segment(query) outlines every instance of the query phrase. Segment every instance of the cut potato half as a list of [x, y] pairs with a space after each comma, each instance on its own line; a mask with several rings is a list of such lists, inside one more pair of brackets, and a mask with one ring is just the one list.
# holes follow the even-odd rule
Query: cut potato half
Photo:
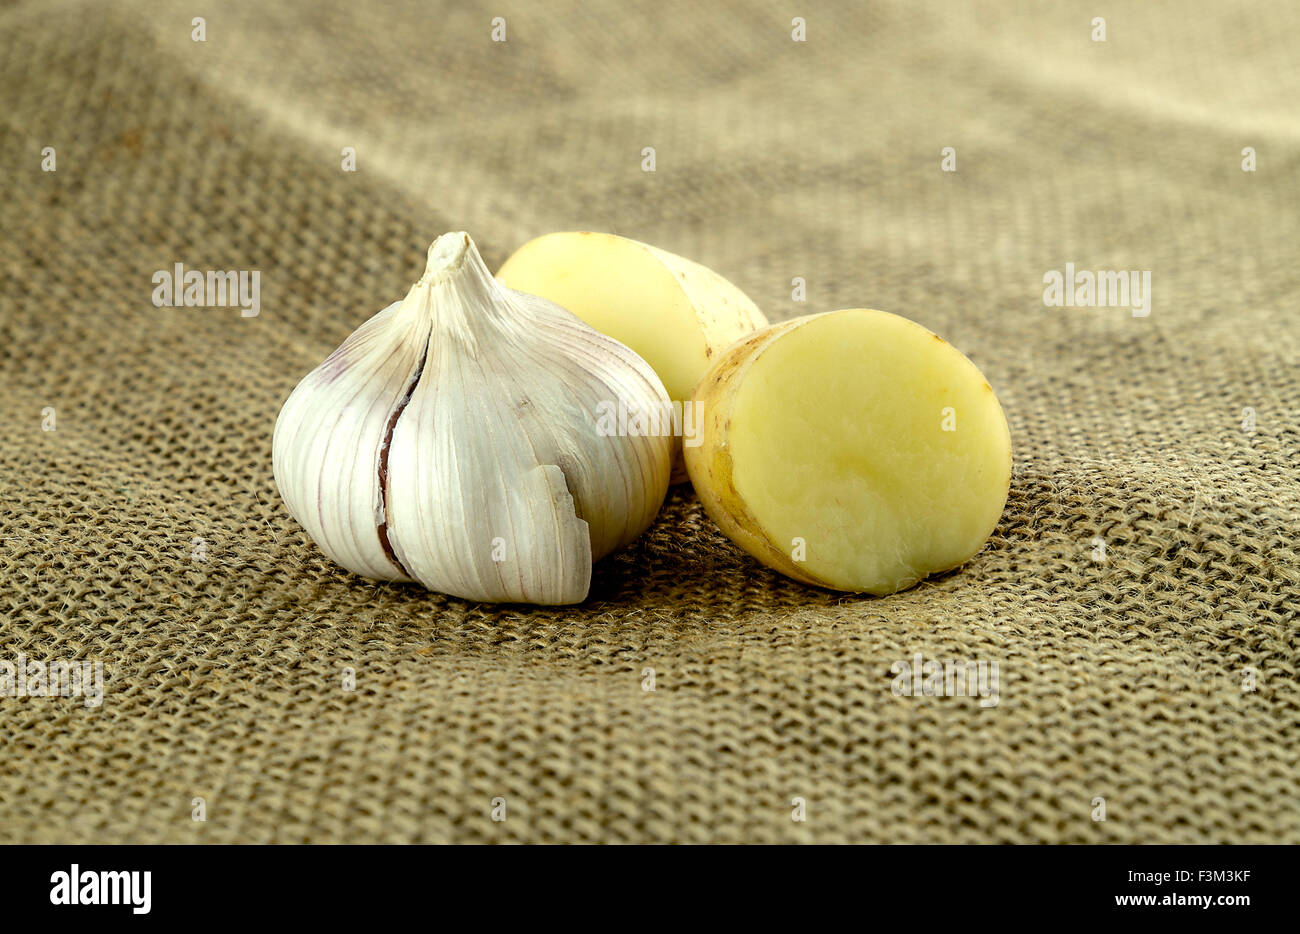
[[[558, 232], [541, 236], [523, 245], [499, 270], [496, 277], [510, 288], [544, 297], [568, 309], [589, 325], [628, 346], [651, 365], [676, 403], [689, 401], [694, 386], [720, 352], [741, 337], [768, 324], [761, 311], [739, 289], [712, 270], [684, 258], [637, 241], [607, 233], [587, 232]], [[675, 446], [673, 483], [686, 480], [679, 437]]]
[[797, 580], [834, 589], [883, 595], [905, 589], [929, 575], [961, 565], [979, 550], [997, 524], [1008, 495], [1011, 470], [1010, 436], [1003, 411], [983, 374], [954, 347], [913, 321], [882, 311], [855, 309], [810, 316], [774, 325], [731, 347], [711, 368], [695, 389], [694, 400], [703, 410], [702, 444], [684, 450], [689, 474], [708, 513], [736, 544], [765, 564]]

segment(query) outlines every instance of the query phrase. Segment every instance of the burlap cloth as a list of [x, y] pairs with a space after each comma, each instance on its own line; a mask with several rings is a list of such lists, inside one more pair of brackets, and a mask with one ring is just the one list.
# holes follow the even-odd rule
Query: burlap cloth
[[[578, 2], [563, 4], [238, 4], [41, 2], [1, 10], [0, 337], [0, 658], [100, 659], [108, 677], [102, 707], [71, 698], [0, 697], [0, 839], [7, 841], [463, 841], [1300, 842], [1297, 493], [1300, 186], [1300, 10], [1291, 4], [738, 4]], [[329, 564], [286, 512], [271, 478], [270, 437], [279, 407], [297, 381], [367, 316], [405, 293], [436, 234], [468, 229], [493, 268], [530, 236], [570, 228], [614, 230], [695, 258], [735, 281], [773, 318], [860, 305], [906, 313], [966, 351], [995, 386], [1011, 424], [1016, 466], [1003, 522], [970, 566], [884, 600], [807, 589], [759, 566], [723, 539], [688, 488], [676, 490], [650, 534], [599, 568], [589, 602], [564, 610], [486, 606], [355, 578]], [[1151, 313], [1044, 306], [1043, 274], [1066, 266], [1152, 272]], [[262, 310], [155, 308], [151, 275], [181, 262], [187, 269], [260, 270]], [[893, 694], [891, 664], [915, 657], [999, 662], [1000, 702]], [[42, 148], [55, 147], [57, 171], [41, 172]], [[206, 15], [206, 42], [192, 41], [194, 16]], [[507, 42], [491, 41], [494, 16], [505, 17]], [[807, 303], [791, 301], [794, 277], [806, 279]], [[807, 42], [792, 41], [793, 16], [806, 19]], [[342, 148], [355, 147], [357, 172], [342, 171]], [[1105, 15], [1107, 41], [1093, 42], [1093, 17]]]

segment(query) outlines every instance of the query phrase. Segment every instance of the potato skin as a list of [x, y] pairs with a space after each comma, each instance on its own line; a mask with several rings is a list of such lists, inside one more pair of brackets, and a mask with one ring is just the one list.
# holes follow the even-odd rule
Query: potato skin
[[800, 582], [833, 589], [832, 585], [809, 574], [767, 538], [735, 487], [727, 435], [738, 386], [751, 365], [775, 339], [807, 322], [813, 315], [769, 326], [751, 334], [730, 346], [714, 363], [697, 384], [692, 400], [702, 413], [700, 445], [683, 447], [686, 468], [695, 490], [710, 517], [728, 537], [764, 564]]
[[712, 269], [678, 255], [638, 241], [631, 241], [642, 248], [672, 274], [694, 311], [705, 342], [707, 356], [711, 357], [744, 336], [769, 325], [766, 315], [739, 288]]

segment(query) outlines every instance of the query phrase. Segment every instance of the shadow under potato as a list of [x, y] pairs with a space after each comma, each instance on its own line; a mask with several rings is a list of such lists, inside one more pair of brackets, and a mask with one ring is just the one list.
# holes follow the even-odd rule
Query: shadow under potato
[[652, 527], [629, 547], [595, 564], [589, 596], [581, 607], [599, 604], [604, 608], [685, 603], [726, 607], [729, 612], [756, 601], [768, 608], [834, 605], [857, 597], [799, 583], [759, 563], [735, 545], [714, 525], [688, 483], [671, 487], [664, 505]]

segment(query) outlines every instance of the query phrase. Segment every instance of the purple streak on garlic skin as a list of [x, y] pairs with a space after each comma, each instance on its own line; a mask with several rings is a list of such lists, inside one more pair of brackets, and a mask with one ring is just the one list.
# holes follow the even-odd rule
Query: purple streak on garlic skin
[[321, 382], [325, 385], [331, 384], [348, 369], [349, 362], [341, 347], [333, 352], [321, 366], [318, 371]]

